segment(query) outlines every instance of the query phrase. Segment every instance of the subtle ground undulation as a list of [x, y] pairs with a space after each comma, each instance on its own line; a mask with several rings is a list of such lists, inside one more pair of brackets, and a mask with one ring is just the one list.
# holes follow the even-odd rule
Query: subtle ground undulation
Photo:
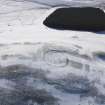
[[105, 0], [0, 0], [0, 105], [105, 105], [105, 45], [105, 32], [97, 33], [78, 31], [68, 31], [54, 30], [47, 27], [43, 24], [43, 22], [47, 16], [51, 14], [53, 11], [59, 7], [63, 7], [86, 6], [99, 7], [104, 10], [105, 8]]
[[[46, 43], [25, 43], [21, 44], [17, 43], [13, 43], [8, 45], [4, 44], [0, 46], [0, 79], [0, 105], [85, 105], [104, 105], [105, 103], [105, 86], [104, 75], [105, 77], [104, 67], [100, 68], [100, 62], [97, 62], [97, 65], [93, 65], [96, 63], [95, 58], [98, 57], [94, 53], [92, 58], [87, 55], [82, 55], [79, 53], [79, 49], [78, 47], [74, 47], [74, 49], [67, 48], [59, 45], [50, 44]], [[93, 61], [93, 64], [89, 63]], [[103, 63], [105, 63], [104, 60]]]

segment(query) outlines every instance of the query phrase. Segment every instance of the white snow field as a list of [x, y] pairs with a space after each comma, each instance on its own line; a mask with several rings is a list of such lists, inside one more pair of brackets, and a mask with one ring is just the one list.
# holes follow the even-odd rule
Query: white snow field
[[65, 7], [78, 6], [88, 6], [99, 7], [104, 10], [105, 0], [55, 0], [57, 1], [51, 0], [0, 0], [0, 105], [105, 105], [105, 32], [99, 33], [86, 32], [78, 31], [72, 31], [68, 30], [64, 31], [52, 29], [47, 27], [43, 25], [43, 20], [51, 13], [57, 8], [67, 6]]

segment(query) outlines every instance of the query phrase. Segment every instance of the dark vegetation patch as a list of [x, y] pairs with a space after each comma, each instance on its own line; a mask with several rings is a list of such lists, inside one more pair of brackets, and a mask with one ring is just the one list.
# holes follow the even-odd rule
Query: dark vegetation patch
[[94, 55], [100, 59], [105, 61], [105, 52], [98, 52], [94, 54]]
[[56, 10], [50, 15], [47, 17], [43, 23], [45, 25], [52, 28], [62, 30], [73, 30], [88, 31], [96, 32], [105, 30], [105, 14], [102, 10], [98, 8], [88, 7], [72, 7], [70, 8], [60, 8]]

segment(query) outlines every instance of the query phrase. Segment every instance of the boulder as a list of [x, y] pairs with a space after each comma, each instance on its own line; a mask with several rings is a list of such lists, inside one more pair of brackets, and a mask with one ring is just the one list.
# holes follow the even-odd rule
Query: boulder
[[51, 14], [44, 20], [43, 24], [51, 28], [63, 30], [72, 30], [87, 31], [94, 31], [92, 32], [104, 31], [105, 29], [105, 15], [104, 11], [98, 8], [88, 7], [73, 7], [69, 8], [60, 8], [56, 10]]

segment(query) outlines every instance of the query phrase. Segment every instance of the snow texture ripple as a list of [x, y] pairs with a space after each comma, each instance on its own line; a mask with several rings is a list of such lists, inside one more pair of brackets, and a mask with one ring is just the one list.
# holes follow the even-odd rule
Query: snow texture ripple
[[104, 10], [105, 6], [105, 1], [103, 0], [55, 0], [57, 1], [51, 0], [0, 0], [0, 105], [105, 105], [105, 45], [105, 32], [99, 33], [86, 32], [74, 31], [60, 31], [51, 29], [43, 25], [43, 20], [58, 7], [84, 6], [88, 6], [99, 7]]

